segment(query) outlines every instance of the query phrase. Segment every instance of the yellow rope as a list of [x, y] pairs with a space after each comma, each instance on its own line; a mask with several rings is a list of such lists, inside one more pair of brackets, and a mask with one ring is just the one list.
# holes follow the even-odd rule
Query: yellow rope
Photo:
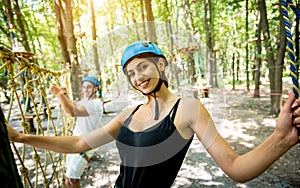
[[[31, 134], [31, 125], [26, 118], [31, 116], [36, 126], [36, 130], [35, 134], [40, 135], [59, 135], [58, 131], [60, 128], [62, 135], [68, 135], [67, 130], [70, 125], [74, 124], [74, 119], [64, 114], [60, 105], [56, 123], [54, 122], [51, 109], [53, 102], [52, 97], [48, 102], [46, 94], [46, 86], [51, 84], [49, 82], [55, 82], [56, 84], [65, 83], [70, 92], [70, 84], [69, 80], [70, 76], [70, 70], [66, 69], [59, 71], [54, 71], [40, 67], [27, 59], [16, 55], [10, 50], [0, 45], [0, 66], [0, 71], [5, 71], [7, 76], [9, 77], [8, 86], [11, 90], [10, 95], [11, 100], [9, 104], [9, 108], [6, 113], [6, 118], [7, 122], [15, 116], [19, 117], [21, 121], [20, 124], [25, 134]], [[64, 155], [53, 152], [47, 151], [42, 152], [36, 148], [28, 146], [24, 144], [18, 145], [11, 143], [18, 162], [19, 170], [23, 181], [24, 187], [37, 187], [42, 186], [38, 183], [42, 183], [44, 187], [49, 187], [51, 183], [56, 187], [61, 186], [64, 173]], [[43, 122], [39, 115], [47, 116], [47, 119], [43, 119], [47, 122], [46, 129], [43, 128]], [[32, 104], [32, 109], [33, 113], [28, 113], [27, 107], [29, 102]], [[40, 98], [37, 103], [34, 99], [35, 89]], [[16, 103], [18, 107], [18, 112], [12, 111], [14, 103]], [[27, 164], [26, 161], [30, 160], [30, 155], [32, 159], [34, 167]], [[19, 87], [23, 87], [24, 93], [23, 97], [18, 90]], [[24, 86], [20, 85], [21, 78], [24, 82]], [[26, 98], [22, 105], [21, 98]], [[49, 181], [49, 175], [53, 178]], [[29, 182], [34, 180], [36, 182]]]

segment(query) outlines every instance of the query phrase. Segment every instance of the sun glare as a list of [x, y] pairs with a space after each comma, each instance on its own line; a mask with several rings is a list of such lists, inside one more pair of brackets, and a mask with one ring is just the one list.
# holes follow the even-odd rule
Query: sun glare
[[99, 8], [103, 7], [106, 2], [106, 0], [93, 0], [94, 5], [94, 9], [99, 9]]

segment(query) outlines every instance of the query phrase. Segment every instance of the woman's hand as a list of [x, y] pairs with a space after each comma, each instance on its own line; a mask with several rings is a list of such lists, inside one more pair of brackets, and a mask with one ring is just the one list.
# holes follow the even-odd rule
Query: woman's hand
[[300, 128], [300, 99], [295, 100], [294, 94], [293, 93], [289, 93], [289, 97], [282, 108], [277, 120], [277, 124], [276, 126], [275, 133], [280, 136], [281, 139], [285, 140], [285, 143], [291, 146], [295, 145], [298, 141], [298, 135], [296, 127]]
[[13, 142], [17, 141], [21, 134], [15, 130], [8, 124], [6, 124], [7, 129], [8, 133], [8, 139], [12, 142]]

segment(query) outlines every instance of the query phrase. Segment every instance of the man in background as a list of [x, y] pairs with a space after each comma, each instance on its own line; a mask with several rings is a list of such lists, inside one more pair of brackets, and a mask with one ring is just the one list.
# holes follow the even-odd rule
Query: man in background
[[[73, 135], [81, 135], [91, 131], [99, 127], [103, 112], [103, 104], [101, 100], [97, 97], [97, 93], [99, 89], [100, 84], [98, 80], [95, 76], [87, 76], [83, 79], [82, 84], [81, 95], [82, 99], [78, 102], [74, 102], [68, 97], [67, 93], [66, 88], [62, 88], [56, 85], [51, 85], [50, 92], [54, 95], [58, 97], [60, 103], [65, 111], [71, 116], [76, 118], [76, 123], [75, 127], [73, 131]], [[66, 161], [66, 178], [65, 183], [68, 188], [76, 188], [80, 187], [80, 178], [83, 173], [85, 168], [93, 154], [94, 154], [93, 150], [84, 153], [74, 154], [68, 154]]]

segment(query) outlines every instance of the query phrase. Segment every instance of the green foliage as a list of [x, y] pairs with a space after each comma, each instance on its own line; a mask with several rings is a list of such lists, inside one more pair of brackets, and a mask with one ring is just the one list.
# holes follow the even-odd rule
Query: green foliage
[[283, 71], [283, 73], [282, 77], [285, 78], [290, 77], [291, 76], [289, 71], [287, 72], [288, 71]]
[[[240, 69], [245, 70], [246, 55], [245, 46], [249, 44], [249, 55], [250, 61], [257, 57], [265, 58], [265, 50], [260, 55], [256, 55], [256, 36], [255, 34], [257, 26], [257, 2], [254, 0], [249, 0], [249, 30], [247, 39], [245, 26], [246, 16], [245, 1], [239, 0], [222, 0], [218, 1], [211, 1], [212, 5], [212, 10], [207, 12], [208, 17], [211, 17], [213, 21], [213, 30], [210, 31], [213, 36], [213, 49], [209, 49], [216, 57], [217, 65], [225, 72], [232, 72], [231, 65], [233, 54], [241, 60]], [[141, 37], [143, 33], [142, 26], [137, 24], [138, 28], [131, 27], [126, 31], [117, 30], [121, 27], [135, 22], [140, 24], [142, 22], [141, 1], [117, 0], [93, 1], [96, 17], [96, 28], [99, 41], [99, 62], [107, 62], [112, 56], [116, 57], [120, 54], [112, 54], [112, 50], [118, 50], [125, 39], [128, 41], [136, 40], [136, 31]], [[63, 63], [59, 42], [57, 36], [57, 29], [56, 20], [53, 8], [52, 1], [28, 0], [19, 1], [21, 10], [26, 26], [26, 31], [32, 52], [36, 54], [40, 66], [56, 70], [60, 70]], [[86, 55], [93, 43], [92, 38], [89, 1], [73, 1], [73, 22], [75, 26], [74, 32], [77, 37], [78, 51], [80, 57]], [[186, 19], [183, 9], [183, 0], [178, 0], [174, 1], [168, 0], [152, 0], [152, 6], [154, 17], [156, 22], [164, 22], [171, 21], [172, 28], [173, 32], [177, 31], [184, 26]], [[205, 22], [204, 18], [205, 14], [204, 1], [189, 1], [193, 23], [193, 25], [200, 35], [202, 43], [206, 45], [206, 39]], [[266, 1], [271, 41], [270, 39], [271, 46], [276, 46], [279, 27], [279, 19], [280, 7], [271, 1]], [[3, 11], [0, 13], [0, 35], [1, 39], [0, 43], [11, 46], [8, 36], [8, 30]], [[113, 38], [107, 33], [111, 31], [116, 33]], [[261, 69], [267, 69], [266, 64], [264, 63]], [[144, 8], [144, 19], [146, 19], [146, 12]], [[273, 48], [273, 54], [276, 54], [276, 48]], [[112, 74], [109, 68], [107, 74]], [[3, 2], [0, 3], [3, 10]], [[164, 51], [169, 50], [164, 47]], [[244, 70], [240, 74], [245, 74]]]
[[[62, 57], [59, 48], [59, 44], [57, 38], [57, 30], [56, 26], [55, 15], [52, 6], [51, 1], [43, 1], [34, 0], [30, 1], [23, 1], [19, 3], [24, 21], [25, 27], [29, 42], [30, 46], [31, 52], [35, 53], [36, 57], [38, 57], [38, 62], [40, 58], [41, 59], [57, 59]], [[1, 43], [5, 44], [5, 46], [11, 46], [9, 36], [8, 34], [9, 30], [8, 26], [5, 21], [4, 16], [4, 12], [0, 12], [0, 28]], [[16, 31], [18, 37], [19, 33], [18, 27]], [[58, 66], [54, 64], [53, 67]], [[20, 38], [17, 39], [21, 40]]]

